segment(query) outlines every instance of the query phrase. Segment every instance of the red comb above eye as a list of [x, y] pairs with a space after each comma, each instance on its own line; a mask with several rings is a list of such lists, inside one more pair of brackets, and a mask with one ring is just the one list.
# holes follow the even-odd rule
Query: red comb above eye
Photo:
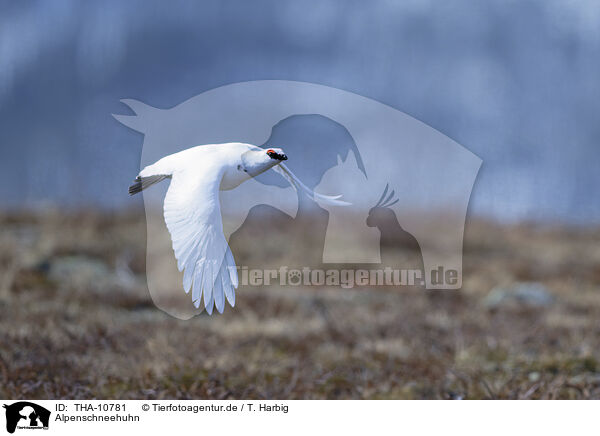
[[274, 150], [273, 149], [269, 149], [268, 148], [267, 153], [274, 153]]

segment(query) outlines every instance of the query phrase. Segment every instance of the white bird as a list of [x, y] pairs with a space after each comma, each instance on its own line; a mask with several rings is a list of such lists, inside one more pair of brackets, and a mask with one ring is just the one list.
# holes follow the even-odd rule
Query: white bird
[[210, 315], [215, 305], [219, 313], [223, 312], [226, 298], [233, 308], [235, 304], [235, 290], [238, 286], [237, 270], [234, 259], [223, 232], [219, 198], [219, 190], [232, 190], [245, 181], [271, 169], [283, 176], [296, 191], [300, 190], [319, 203], [338, 205], [348, 205], [349, 203], [339, 200], [340, 196], [327, 196], [316, 193], [306, 186], [281, 162], [288, 158], [280, 148], [263, 149], [250, 144], [240, 143], [223, 143], [197, 146], [162, 158], [155, 163], [144, 168], [129, 188], [129, 193], [133, 195], [167, 178], [171, 180], [164, 202], [164, 218], [172, 240], [172, 244], [179, 271], [183, 271], [183, 288], [187, 294], [192, 289], [192, 302], [199, 308], [203, 296], [204, 307]]

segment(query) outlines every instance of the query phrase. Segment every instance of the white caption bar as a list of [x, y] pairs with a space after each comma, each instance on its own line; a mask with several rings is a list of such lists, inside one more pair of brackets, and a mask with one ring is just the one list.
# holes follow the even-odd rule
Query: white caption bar
[[20, 436], [31, 434], [40, 435], [32, 430], [44, 429], [43, 436], [57, 435], [106, 434], [142, 433], [146, 435], [173, 435], [194, 433], [217, 434], [253, 434], [258, 431], [261, 435], [302, 434], [307, 432], [319, 434], [416, 434], [465, 435], [550, 434], [583, 434], [597, 428], [598, 402], [564, 401], [324, 401], [208, 401], [200, 400], [178, 401], [163, 400], [123, 401], [90, 401], [0, 400], [5, 407], [0, 415], [1, 434], [13, 433]]

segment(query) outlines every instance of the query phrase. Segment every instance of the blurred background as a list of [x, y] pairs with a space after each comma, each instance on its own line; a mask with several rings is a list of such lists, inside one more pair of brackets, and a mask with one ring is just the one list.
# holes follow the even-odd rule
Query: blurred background
[[[600, 216], [598, 159], [600, 136], [600, 5], [595, 1], [537, 0], [513, 1], [322, 1], [311, 4], [298, 1], [82, 2], [0, 2], [0, 345], [0, 397], [87, 398], [600, 398]], [[484, 159], [471, 198], [465, 232], [463, 290], [454, 293], [419, 289], [336, 289], [270, 288], [241, 290], [236, 308], [216, 317], [199, 316], [188, 322], [174, 320], [153, 307], [145, 283], [145, 226], [142, 199], [128, 197], [126, 188], [138, 172], [143, 136], [120, 125], [110, 114], [130, 112], [118, 100], [130, 97], [160, 108], [170, 108], [195, 95], [229, 83], [262, 79], [280, 79], [312, 82], [342, 89], [388, 104], [441, 132]], [[250, 264], [263, 254], [255, 241], [237, 238], [237, 263]], [[387, 249], [403, 250], [392, 241]]]

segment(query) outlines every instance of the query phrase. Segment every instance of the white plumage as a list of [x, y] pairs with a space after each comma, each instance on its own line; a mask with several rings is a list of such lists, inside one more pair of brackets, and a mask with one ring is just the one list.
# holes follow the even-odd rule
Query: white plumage
[[164, 200], [164, 218], [172, 240], [172, 244], [179, 271], [183, 271], [183, 287], [186, 293], [192, 292], [192, 301], [197, 308], [203, 303], [208, 313], [212, 314], [214, 306], [222, 314], [226, 298], [232, 307], [235, 303], [235, 290], [238, 286], [237, 270], [234, 259], [223, 232], [219, 198], [219, 191], [233, 189], [245, 181], [270, 169], [282, 175], [296, 190], [300, 190], [313, 199], [323, 203], [342, 205], [350, 204], [333, 197], [315, 193], [303, 184], [281, 161], [288, 159], [281, 149], [274, 148], [266, 150], [250, 144], [238, 143], [228, 143], [197, 146], [165, 157], [142, 170], [129, 190], [132, 195], [166, 178], [170, 178], [171, 182]]

